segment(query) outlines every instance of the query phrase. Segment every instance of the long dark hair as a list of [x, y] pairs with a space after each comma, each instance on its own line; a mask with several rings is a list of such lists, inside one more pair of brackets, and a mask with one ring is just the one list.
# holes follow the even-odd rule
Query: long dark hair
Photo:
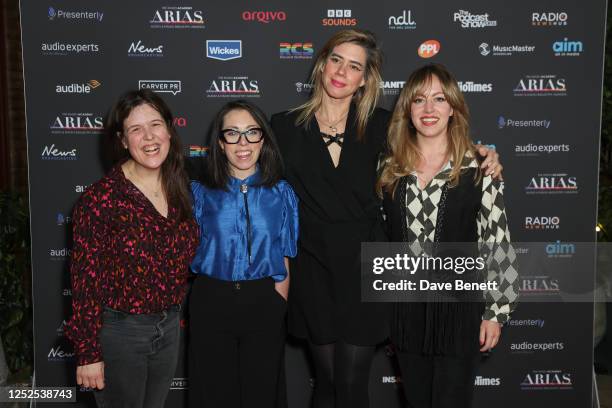
[[113, 146], [114, 155], [116, 164], [131, 157], [128, 150], [122, 145], [124, 120], [129, 116], [133, 109], [144, 104], [149, 105], [159, 113], [163, 119], [170, 135], [170, 145], [168, 155], [162, 164], [161, 169], [162, 187], [166, 195], [169, 206], [176, 208], [178, 212], [178, 217], [181, 221], [192, 217], [192, 209], [187, 175], [184, 166], [183, 152], [180, 140], [173, 124], [173, 114], [162, 98], [150, 90], [144, 89], [128, 91], [122, 95], [112, 108], [107, 117], [105, 128]]
[[243, 110], [248, 112], [263, 131], [263, 143], [258, 161], [260, 176], [258, 184], [267, 187], [272, 187], [282, 178], [283, 170], [283, 163], [278, 144], [266, 117], [262, 110], [252, 103], [242, 100], [227, 102], [217, 113], [210, 130], [209, 143], [209, 156], [207, 160], [206, 172], [201, 179], [208, 187], [218, 189], [227, 189], [230, 174], [229, 163], [220, 146], [220, 138], [224, 117], [230, 112], [236, 110]]

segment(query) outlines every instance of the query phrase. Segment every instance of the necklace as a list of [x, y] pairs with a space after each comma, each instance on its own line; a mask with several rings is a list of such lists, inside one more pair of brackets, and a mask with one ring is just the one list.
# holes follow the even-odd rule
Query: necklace
[[[136, 176], [136, 174], [128, 167], [127, 169], [129, 174], [130, 174], [132, 181], [137, 181], [141, 186], [145, 187], [147, 185], [141, 181], [143, 180]], [[155, 189], [147, 188], [144, 188], [156, 198], [159, 198], [161, 194], [161, 188]]]
[[323, 125], [328, 127], [329, 128], [331, 132], [336, 133], [338, 132], [336, 126], [344, 119], [345, 119], [348, 114], [348, 110], [344, 115], [342, 115], [339, 119], [332, 123], [325, 121], [322, 119], [320, 113], [317, 118]]

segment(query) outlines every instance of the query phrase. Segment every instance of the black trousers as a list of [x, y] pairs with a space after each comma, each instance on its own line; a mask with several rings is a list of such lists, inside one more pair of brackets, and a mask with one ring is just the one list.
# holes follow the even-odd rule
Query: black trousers
[[231, 408], [276, 407], [279, 393], [279, 373], [284, 360], [286, 302], [274, 288], [274, 282], [271, 278], [249, 281], [229, 282], [198, 275], [193, 286], [190, 301], [189, 406], [193, 408]]
[[461, 357], [447, 356], [432, 356], [399, 352], [397, 356], [400, 367], [403, 386], [408, 408], [470, 408], [472, 399], [474, 377], [480, 356]]

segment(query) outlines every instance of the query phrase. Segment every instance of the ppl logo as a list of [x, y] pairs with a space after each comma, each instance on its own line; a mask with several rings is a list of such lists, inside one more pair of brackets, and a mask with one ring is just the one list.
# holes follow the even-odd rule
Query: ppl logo
[[321, 22], [323, 26], [357, 26], [357, 19], [352, 17], [352, 9], [328, 9], [326, 14], [326, 18], [323, 18]]
[[422, 43], [418, 48], [418, 55], [422, 58], [430, 58], [438, 54], [441, 48], [440, 42], [436, 40], [429, 40]]
[[242, 20], [247, 21], [256, 21], [262, 23], [267, 24], [274, 21], [286, 21], [287, 17], [285, 11], [244, 11], [242, 14]]
[[166, 6], [156, 10], [155, 11], [152, 18], [149, 23], [151, 28], [182, 29], [188, 28], [201, 29], [205, 28], [203, 14], [202, 10], [196, 10], [190, 6]]
[[242, 40], [206, 40], [206, 56], [209, 58], [224, 61], [241, 58], [242, 56]]
[[583, 43], [580, 41], [569, 41], [568, 38], [565, 38], [561, 41], [557, 41], [552, 44], [552, 49], [555, 56], [579, 56], [583, 51]]
[[565, 78], [559, 78], [555, 75], [528, 75], [520, 79], [513, 91], [515, 96], [567, 96], [567, 86]]
[[572, 373], [562, 370], [533, 370], [525, 375], [524, 379], [520, 384], [520, 388], [523, 390], [567, 390], [573, 388]]
[[188, 149], [188, 157], [194, 158], [195, 157], [204, 157], [207, 155], [208, 147], [201, 146], [197, 145], [190, 145]]
[[62, 150], [56, 147], [55, 144], [45, 145], [41, 154], [41, 160], [77, 160], [77, 149], [75, 148], [68, 150]]
[[535, 26], [551, 27], [554, 26], [567, 26], [568, 14], [565, 12], [533, 12], [532, 15], [532, 25]]
[[261, 95], [259, 84], [257, 80], [250, 79], [248, 76], [221, 76], [216, 79], [211, 81], [211, 83], [206, 91], [206, 97], [260, 97]]
[[160, 93], [170, 93], [174, 95], [181, 93], [182, 89], [182, 82], [179, 80], [139, 80], [138, 89], [149, 89], [155, 92]]
[[281, 42], [279, 45], [279, 55], [280, 59], [312, 59], [314, 54], [313, 43], [309, 42], [302, 43], [302, 42], [293, 43], [285, 42]]
[[54, 118], [50, 126], [51, 133], [56, 134], [88, 134], [99, 133], [104, 129], [102, 116], [98, 115], [97, 116], [92, 113], [62, 113]]
[[527, 230], [555, 230], [560, 228], [560, 217], [556, 216], [525, 216], [524, 228]]

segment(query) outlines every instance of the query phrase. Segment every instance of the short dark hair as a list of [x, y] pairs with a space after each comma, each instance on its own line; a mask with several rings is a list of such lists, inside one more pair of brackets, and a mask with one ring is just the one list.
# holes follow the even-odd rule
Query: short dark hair
[[201, 180], [210, 188], [227, 189], [230, 173], [228, 160], [219, 144], [224, 117], [230, 112], [236, 110], [243, 110], [248, 112], [263, 131], [263, 143], [258, 161], [260, 176], [259, 185], [272, 188], [282, 177], [284, 168], [278, 144], [264, 112], [254, 104], [243, 100], [227, 102], [216, 114], [210, 129], [209, 142], [209, 152], [207, 160], [206, 171]]
[[126, 91], [114, 105], [106, 118], [105, 129], [112, 144], [115, 164], [130, 158], [129, 151], [124, 148], [122, 141], [123, 137], [124, 122], [135, 107], [146, 104], [150, 106], [160, 114], [164, 121], [170, 135], [170, 146], [168, 154], [161, 167], [162, 185], [169, 205], [177, 209], [179, 213], [179, 219], [183, 220], [192, 216], [192, 208], [189, 190], [188, 178], [184, 166], [183, 150], [178, 134], [173, 125], [173, 116], [171, 110], [161, 97], [147, 89]]

